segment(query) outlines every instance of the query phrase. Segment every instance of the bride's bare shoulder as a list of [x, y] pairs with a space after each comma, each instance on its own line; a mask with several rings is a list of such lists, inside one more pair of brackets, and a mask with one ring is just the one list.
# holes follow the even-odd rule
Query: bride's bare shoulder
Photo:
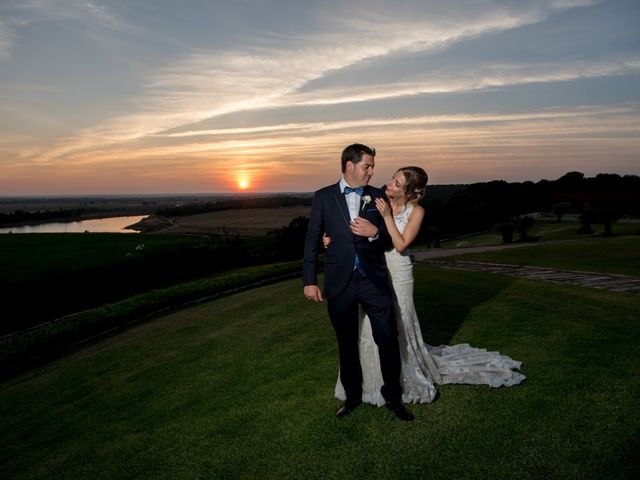
[[425, 213], [425, 209], [421, 206], [417, 204], [416, 203], [413, 207], [409, 217], [410, 219], [414, 218], [418, 219], [422, 219], [423, 218]]

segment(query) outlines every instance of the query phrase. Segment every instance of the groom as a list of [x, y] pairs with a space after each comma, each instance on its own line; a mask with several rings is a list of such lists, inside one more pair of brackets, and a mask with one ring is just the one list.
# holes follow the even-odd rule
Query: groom
[[373, 174], [375, 150], [361, 144], [353, 144], [343, 150], [341, 162], [343, 176], [339, 182], [315, 191], [305, 245], [303, 275], [305, 297], [318, 303], [324, 299], [317, 282], [317, 263], [322, 237], [325, 232], [332, 239], [326, 251], [324, 293], [327, 299], [328, 312], [338, 341], [340, 365], [340, 378], [346, 393], [346, 400], [335, 416], [346, 417], [362, 403], [362, 372], [359, 356], [359, 329], [358, 306], [362, 305], [370, 320], [374, 339], [378, 347], [384, 384], [381, 390], [387, 406], [402, 420], [413, 420], [413, 416], [401, 401], [400, 371], [401, 367], [397, 328], [392, 300], [392, 289], [387, 275], [384, 251], [392, 247], [391, 240], [381, 216], [375, 206], [375, 198], [384, 196], [382, 191], [368, 185]]

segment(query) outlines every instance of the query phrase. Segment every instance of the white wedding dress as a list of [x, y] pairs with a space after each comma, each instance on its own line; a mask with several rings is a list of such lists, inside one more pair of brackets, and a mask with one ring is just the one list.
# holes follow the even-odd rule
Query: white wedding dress
[[[403, 401], [407, 403], [431, 403], [436, 395], [436, 384], [480, 384], [492, 387], [510, 386], [521, 383], [526, 377], [513, 369], [519, 369], [522, 363], [495, 352], [491, 352], [465, 344], [450, 346], [433, 347], [424, 343], [413, 299], [413, 265], [408, 251], [401, 253], [394, 249], [385, 253], [387, 266], [394, 290], [394, 300], [397, 322], [401, 355], [401, 383], [403, 391]], [[385, 403], [380, 391], [383, 384], [379, 361], [378, 349], [373, 338], [369, 319], [361, 309], [360, 322], [360, 339], [359, 350], [363, 376], [363, 402], [381, 406]], [[399, 231], [403, 232], [413, 208], [410, 204], [405, 210], [394, 218]], [[339, 375], [335, 391], [336, 398], [343, 400], [347, 399]]]

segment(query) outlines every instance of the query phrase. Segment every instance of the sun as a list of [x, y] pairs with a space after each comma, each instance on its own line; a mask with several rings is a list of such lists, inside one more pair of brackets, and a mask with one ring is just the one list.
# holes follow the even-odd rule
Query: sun
[[238, 185], [240, 189], [244, 190], [248, 188], [249, 186], [249, 181], [246, 179], [239, 179], [238, 181]]

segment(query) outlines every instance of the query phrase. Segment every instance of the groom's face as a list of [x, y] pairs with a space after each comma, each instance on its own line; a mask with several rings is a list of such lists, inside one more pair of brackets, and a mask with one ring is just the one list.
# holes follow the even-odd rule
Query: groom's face
[[352, 187], [364, 186], [368, 185], [370, 180], [373, 175], [373, 171], [375, 166], [375, 162], [374, 157], [364, 154], [361, 161], [355, 164], [351, 162], [346, 163], [345, 179]]

